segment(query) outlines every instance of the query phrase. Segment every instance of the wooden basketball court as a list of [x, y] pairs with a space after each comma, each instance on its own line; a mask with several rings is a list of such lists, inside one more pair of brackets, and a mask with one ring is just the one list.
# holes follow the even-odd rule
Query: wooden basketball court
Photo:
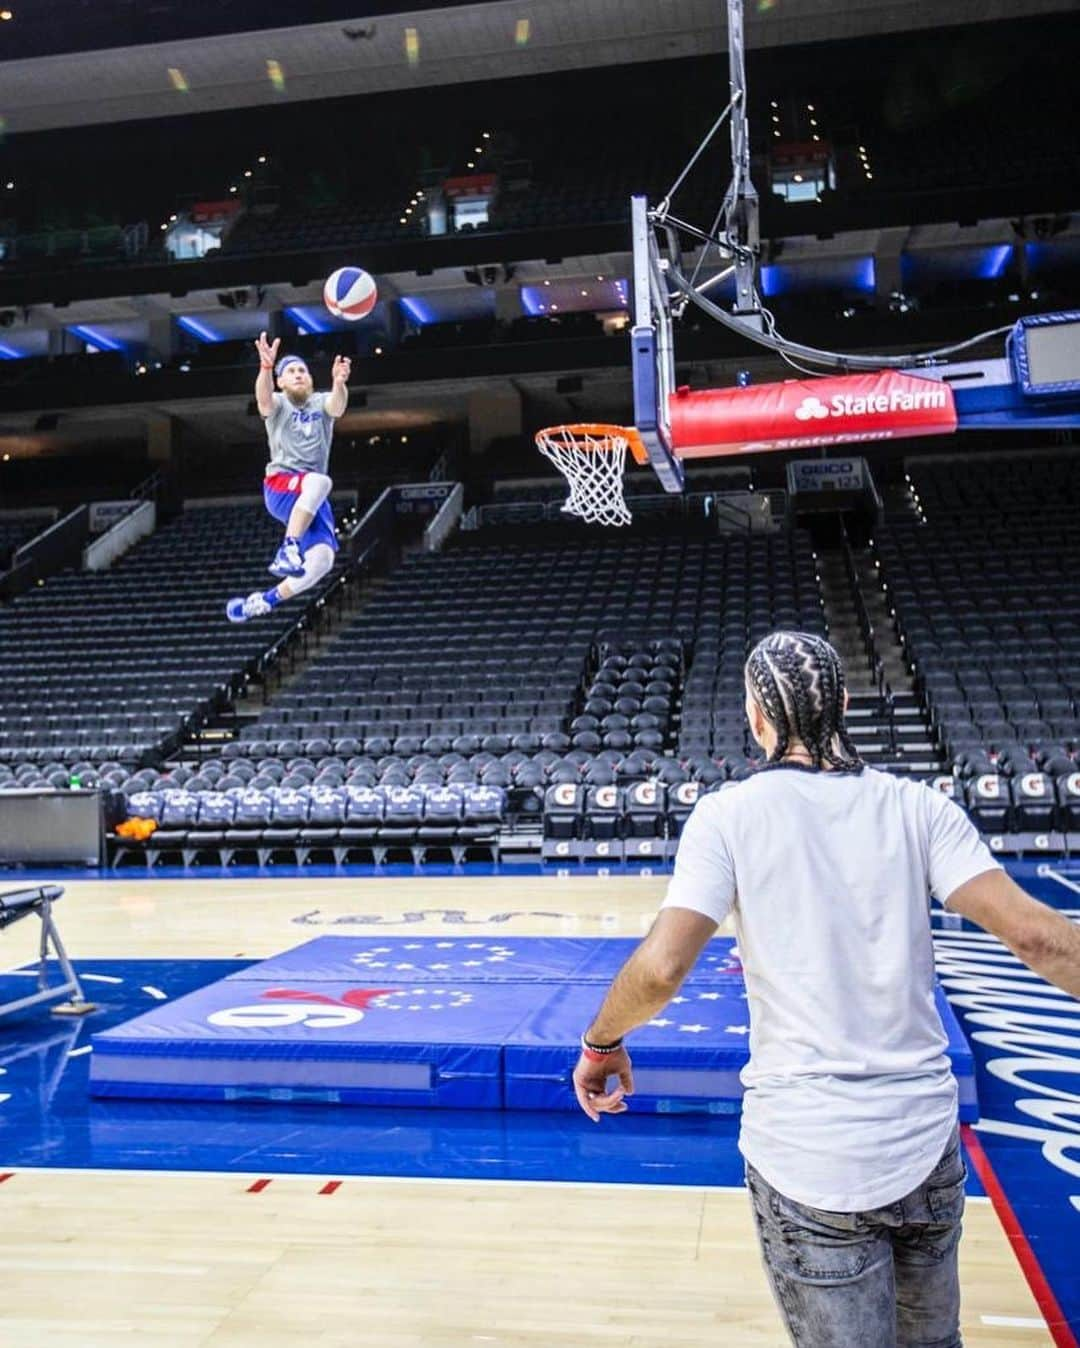
[[[362, 1348], [462, 1348], [471, 1344], [641, 1348], [700, 1348], [704, 1344], [781, 1345], [785, 1341], [760, 1265], [746, 1195], [733, 1189], [613, 1184], [587, 1184], [398, 1179], [343, 1175], [199, 1174], [169, 1169], [168, 1157], [153, 1158], [162, 1169], [111, 1171], [17, 1169], [0, 1183], [0, 1344], [5, 1348], [106, 1348], [127, 1341], [145, 1348], [274, 1348], [297, 1344]], [[467, 921], [470, 933], [635, 936], [645, 930], [664, 890], [664, 878], [228, 878], [200, 880], [133, 879], [71, 883], [56, 913], [72, 958], [264, 958], [317, 934], [395, 932], [446, 934]], [[1052, 1341], [990, 1203], [970, 1200], [962, 1253], [965, 1345], [1047, 1345]], [[27, 922], [7, 933], [1, 950], [6, 969], [33, 958], [35, 934]]]

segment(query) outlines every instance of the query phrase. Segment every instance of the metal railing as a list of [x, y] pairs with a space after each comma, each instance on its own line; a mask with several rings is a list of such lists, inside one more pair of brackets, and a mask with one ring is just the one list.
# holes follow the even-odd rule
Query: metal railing
[[104, 570], [139, 541], [153, 533], [156, 526], [156, 503], [152, 500], [141, 500], [137, 506], [84, 549], [82, 555], [82, 566], [84, 571]]
[[432, 552], [439, 551], [462, 518], [465, 493], [463, 483], [457, 482], [424, 531], [423, 544], [425, 551]]
[[67, 514], [15, 551], [10, 570], [0, 578], [0, 600], [12, 599], [23, 593], [36, 583], [66, 566], [79, 564], [83, 547], [90, 535], [88, 505], [81, 505]]

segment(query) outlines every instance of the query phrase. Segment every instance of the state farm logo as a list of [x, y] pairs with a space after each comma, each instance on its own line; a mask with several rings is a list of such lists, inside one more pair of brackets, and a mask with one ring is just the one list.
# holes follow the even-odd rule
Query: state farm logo
[[795, 410], [794, 415], [797, 420], [804, 421], [829, 418], [830, 413], [829, 408], [816, 397], [810, 396], [805, 398], [800, 406]]
[[864, 417], [947, 408], [948, 402], [948, 389], [941, 385], [923, 389], [892, 388], [888, 391], [865, 394], [837, 393], [826, 403], [815, 395], [807, 395], [794, 411], [795, 419], [802, 422], [843, 417]]

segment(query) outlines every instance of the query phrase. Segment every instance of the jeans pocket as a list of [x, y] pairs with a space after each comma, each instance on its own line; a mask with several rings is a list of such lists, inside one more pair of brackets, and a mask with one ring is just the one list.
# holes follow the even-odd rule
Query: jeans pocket
[[859, 1214], [826, 1212], [797, 1203], [772, 1190], [769, 1197], [769, 1224], [772, 1229], [774, 1261], [781, 1271], [804, 1281], [825, 1283], [842, 1282], [857, 1278], [867, 1266], [871, 1256], [871, 1243], [861, 1225]]
[[967, 1169], [963, 1158], [958, 1131], [937, 1165], [929, 1176], [924, 1186], [926, 1205], [932, 1221], [938, 1224], [951, 1224], [959, 1221], [963, 1213], [964, 1201], [964, 1187], [967, 1176]]
[[966, 1168], [961, 1160], [959, 1178], [943, 1184], [927, 1184], [926, 1189], [927, 1206], [934, 1222], [940, 1224], [954, 1224], [961, 1220], [964, 1207], [964, 1189], [966, 1177]]

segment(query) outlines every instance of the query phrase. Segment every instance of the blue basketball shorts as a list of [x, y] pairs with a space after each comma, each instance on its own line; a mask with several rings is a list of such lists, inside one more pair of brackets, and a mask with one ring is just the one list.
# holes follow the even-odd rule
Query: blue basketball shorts
[[[286, 523], [301, 491], [304, 476], [302, 472], [293, 473], [279, 472], [264, 478], [264, 499], [267, 510], [278, 522]], [[319, 543], [326, 543], [334, 552], [338, 549], [333, 512], [328, 499], [319, 507], [309, 528], [298, 541], [302, 552]]]

